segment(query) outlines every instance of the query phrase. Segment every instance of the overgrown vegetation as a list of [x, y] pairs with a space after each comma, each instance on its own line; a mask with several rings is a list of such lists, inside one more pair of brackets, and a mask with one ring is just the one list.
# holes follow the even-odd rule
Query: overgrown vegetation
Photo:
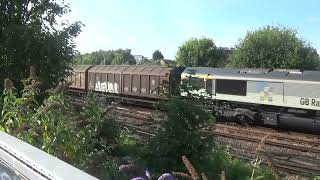
[[161, 128], [153, 139], [151, 139], [146, 149], [146, 158], [151, 166], [155, 169], [158, 169], [162, 171], [174, 170], [178, 170], [182, 167], [181, 160], [181, 156], [185, 155], [193, 161], [197, 163], [200, 162], [201, 158], [213, 149], [213, 140], [211, 135], [201, 131], [201, 128], [206, 126], [208, 123], [213, 121], [213, 117], [208, 114], [203, 107], [190, 104], [191, 102], [177, 98], [173, 98], [172, 100], [158, 104], [158, 109], [166, 113], [167, 119], [162, 123]]
[[[120, 131], [112, 115], [108, 111], [105, 105], [94, 97], [90, 96], [84, 99], [85, 103], [75, 103], [69, 100], [64, 96], [63, 91], [65, 84], [61, 84], [55, 89], [49, 90], [50, 96], [44, 100], [44, 103], [38, 103], [37, 97], [41, 83], [32, 78], [24, 81], [24, 88], [21, 93], [21, 97], [18, 96], [11, 80], [7, 79], [5, 85], [5, 89], [3, 95], [3, 107], [0, 118], [0, 128], [4, 131], [21, 139], [26, 142], [75, 166], [89, 172], [94, 172], [99, 167], [102, 169], [106, 168], [111, 171], [117, 172], [117, 166], [112, 159], [105, 158], [111, 155], [118, 142], [120, 135]], [[111, 174], [102, 174], [109, 177], [118, 173]]]

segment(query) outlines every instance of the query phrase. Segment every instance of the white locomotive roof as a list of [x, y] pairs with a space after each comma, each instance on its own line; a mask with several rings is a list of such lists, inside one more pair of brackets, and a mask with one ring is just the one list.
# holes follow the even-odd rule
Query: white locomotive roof
[[239, 79], [248, 78], [261, 79], [278, 80], [282, 81], [286, 80], [303, 81], [311, 81], [320, 82], [320, 71], [302, 71], [294, 69], [264, 69], [244, 68], [240, 69], [222, 68], [199, 67], [187, 67], [183, 73], [190, 74], [206, 74], [222, 78], [225, 77], [233, 77], [234, 79], [239, 78]]

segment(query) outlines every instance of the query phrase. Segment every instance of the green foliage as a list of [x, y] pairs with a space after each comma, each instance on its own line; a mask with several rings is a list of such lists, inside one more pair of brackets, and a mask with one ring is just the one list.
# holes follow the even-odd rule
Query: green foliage
[[97, 167], [112, 169], [117, 165], [105, 157], [112, 153], [118, 142], [119, 136], [119, 129], [112, 115], [108, 112], [104, 103], [97, 101], [95, 97], [89, 96], [89, 99], [83, 99], [88, 103], [78, 104], [73, 102], [65, 98], [61, 90], [63, 85], [62, 83], [57, 89], [50, 90], [50, 96], [44, 100], [43, 104], [37, 102], [36, 97], [39, 92], [39, 83], [35, 80], [30, 78], [24, 82], [25, 86], [21, 97], [17, 97], [16, 90], [13, 88], [11, 80], [6, 80], [6, 88], [4, 92], [2, 113], [0, 119], [0, 125], [1, 129], [21, 139], [26, 142], [43, 150], [73, 165], [90, 172]]
[[91, 172], [98, 178], [102, 180], [128, 180], [128, 177], [126, 176], [122, 173], [120, 173], [118, 169], [119, 165], [117, 161], [113, 160], [107, 160], [109, 161], [104, 161], [99, 163], [95, 165]]
[[167, 113], [168, 119], [161, 125], [163, 127], [149, 143], [147, 147], [145, 157], [151, 167], [164, 171], [172, 170], [176, 170], [182, 167], [181, 156], [185, 155], [194, 162], [199, 162], [200, 157], [211, 151], [213, 147], [213, 140], [211, 135], [210, 135], [199, 130], [213, 119], [200, 105], [196, 105], [190, 101], [174, 98], [166, 102], [163, 102], [158, 105], [158, 109]]
[[[180, 87], [181, 92], [183, 92], [187, 93], [187, 96], [190, 97], [204, 98], [204, 96], [209, 94], [210, 93], [206, 90], [205, 89], [205, 93], [202, 94], [197, 92], [198, 91], [205, 88], [204, 85], [204, 80], [200, 78], [196, 77], [194, 77], [191, 75], [188, 76], [188, 77], [181, 80], [181, 84]], [[207, 80], [210, 81], [210, 80], [211, 79]]]
[[210, 67], [222, 67], [225, 63], [226, 59], [226, 55], [222, 49], [216, 47], [212, 39], [204, 38], [199, 39], [195, 38], [192, 38], [184, 43], [182, 46], [180, 46], [178, 51], [176, 55], [176, 62], [178, 66], [187, 66], [191, 67], [195, 66], [195, 67], [199, 66]]
[[111, 64], [115, 65], [120, 64], [136, 64], [136, 62], [132, 54], [130, 49], [119, 49], [117, 50], [111, 50], [107, 51], [101, 50], [95, 52], [83, 54], [83, 55], [80, 54], [76, 55], [74, 59], [75, 63], [80, 64], [107, 65], [111, 65]]
[[160, 65], [160, 63], [158, 62], [153, 61], [148, 59], [144, 57], [140, 60], [139, 64], [148, 65]]
[[204, 158], [203, 157], [202, 163], [197, 164], [197, 168], [201, 169], [202, 171], [206, 172], [206, 175], [210, 177], [219, 177], [222, 171], [225, 171], [228, 180], [229, 179], [249, 179], [248, 177], [252, 176], [251, 175], [250, 166], [247, 164], [231, 157], [226, 153], [222, 150], [220, 149], [213, 152]]
[[211, 66], [209, 67], [214, 67], [223, 68], [227, 65], [228, 61], [228, 59], [232, 53], [233, 52], [226, 52], [226, 49], [222, 47], [218, 47], [216, 54], [216, 60], [217, 64], [215, 66]]
[[60, 23], [57, 19], [61, 17], [70, 11], [69, 7], [65, 4], [63, 0], [58, 2], [54, 0], [39, 0], [35, 1], [25, 0], [14, 1], [8, 0], [2, 0], [0, 4], [0, 32], [1, 36], [0, 47], [0, 89], [2, 92], [4, 78], [9, 78], [15, 82], [17, 89], [22, 89], [21, 80], [27, 78], [29, 74], [29, 67], [33, 66], [38, 70], [38, 74], [44, 88], [52, 87], [57, 84], [60, 80], [66, 76], [75, 53], [75, 45], [73, 41], [75, 37], [79, 34], [81, 26], [80, 22], [69, 24], [64, 22]]
[[124, 50], [120, 49], [113, 52], [114, 53], [114, 57], [112, 61], [113, 66], [114, 65], [125, 64], [136, 64], [134, 57], [131, 54], [131, 50], [129, 49]]
[[[239, 159], [232, 157], [229, 153], [222, 149], [216, 149], [215, 151], [211, 153], [207, 156], [202, 159], [202, 163], [200, 163], [196, 166], [204, 172], [210, 177], [219, 177], [222, 171], [226, 171], [225, 172], [227, 179], [251, 179], [252, 171], [254, 167], [251, 164], [247, 162], [241, 161]], [[257, 179], [257, 177], [270, 180], [275, 179], [270, 170], [263, 167], [258, 167], [255, 174], [253, 179]]]
[[155, 51], [152, 56], [153, 58], [151, 59], [155, 60], [159, 60], [164, 59], [164, 57], [160, 51], [159, 50], [155, 50]]
[[253, 32], [248, 32], [244, 39], [243, 38], [237, 46], [235, 52], [231, 56], [228, 66], [232, 67], [249, 68], [272, 68], [295, 69], [307, 69], [311, 70], [319, 68], [320, 59], [315, 49], [303, 40], [298, 37], [296, 31], [290, 29], [271, 26], [267, 26]]
[[131, 132], [127, 130], [123, 130], [120, 134], [119, 143], [118, 149], [115, 150], [115, 154], [118, 156], [130, 156], [138, 158], [141, 153], [141, 152], [143, 145], [140, 144], [139, 140], [140, 139], [135, 136], [133, 136]]

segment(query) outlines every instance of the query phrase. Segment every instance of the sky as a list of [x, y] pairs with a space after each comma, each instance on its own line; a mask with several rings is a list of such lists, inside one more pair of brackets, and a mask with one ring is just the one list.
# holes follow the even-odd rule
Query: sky
[[89, 0], [69, 0], [71, 11], [66, 17], [70, 22], [75, 21], [80, 21], [85, 24], [80, 35], [76, 39], [77, 49], [82, 53], [96, 51], [100, 49], [106, 50], [122, 48], [127, 48], [132, 49], [132, 54], [137, 55], [142, 55], [151, 59], [153, 52], [158, 48], [166, 59], [174, 59], [179, 46], [189, 39], [205, 37], [213, 39], [217, 46], [230, 47], [235, 47], [248, 31], [254, 31], [266, 25], [270, 25], [281, 26], [294, 29], [298, 32], [298, 36], [304, 39], [320, 52], [320, 0], [205, 0]]

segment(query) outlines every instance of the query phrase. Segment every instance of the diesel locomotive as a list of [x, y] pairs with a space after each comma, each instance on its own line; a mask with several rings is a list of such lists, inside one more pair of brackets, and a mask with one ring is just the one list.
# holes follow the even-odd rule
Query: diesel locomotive
[[[151, 100], [165, 99], [167, 94], [171, 94], [183, 96], [191, 95], [194, 97], [201, 97], [211, 101], [214, 105], [218, 117], [235, 120], [242, 122], [257, 123], [267, 125], [283, 127], [291, 127], [314, 132], [320, 132], [320, 71], [305, 71], [290, 69], [254, 69], [248, 68], [236, 69], [201, 67], [173, 68], [169, 67], [124, 65], [91, 65], [89, 66], [75, 66], [72, 76], [67, 77], [71, 84], [71, 90], [92, 91], [115, 95], [119, 97], [137, 98], [145, 100]], [[196, 84], [193, 89], [191, 84], [188, 89], [179, 89], [180, 85], [191, 78]]]

